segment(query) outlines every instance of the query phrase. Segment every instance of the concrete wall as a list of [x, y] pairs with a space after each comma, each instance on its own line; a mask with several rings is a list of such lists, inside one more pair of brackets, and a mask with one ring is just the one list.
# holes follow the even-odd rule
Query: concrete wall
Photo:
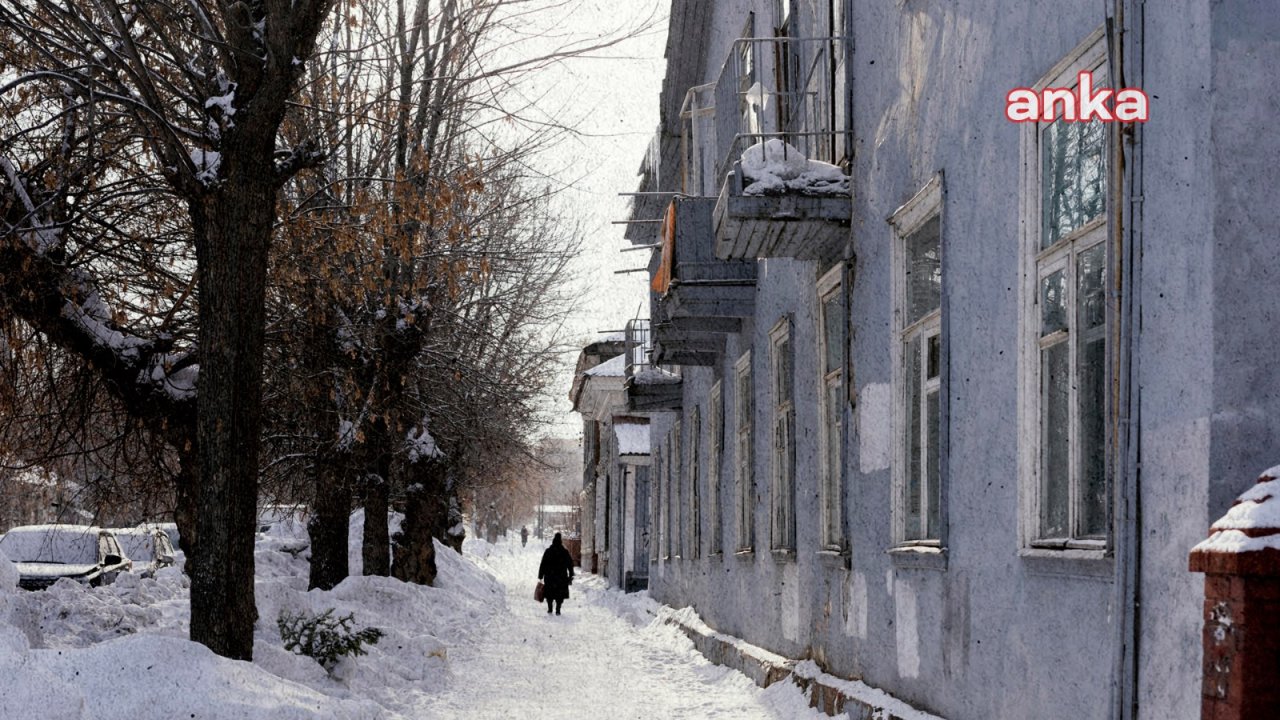
[[[653, 596], [675, 606], [693, 605], [710, 626], [787, 656], [812, 657], [835, 675], [856, 677], [945, 717], [1066, 719], [1111, 717], [1125, 612], [1121, 560], [1024, 552], [1019, 533], [1019, 507], [1028, 492], [1019, 467], [1019, 388], [1022, 298], [1021, 131], [1002, 115], [1007, 90], [1034, 83], [1103, 23], [1110, 4], [1089, 0], [1029, 3], [994, 0], [853, 2], [854, 196], [850, 240], [858, 262], [853, 292], [851, 358], [858, 405], [846, 417], [845, 476], [851, 555], [817, 553], [819, 405], [815, 282], [825, 268], [786, 259], [760, 262], [754, 319], [743, 333], [730, 336], [720, 365], [685, 369], [683, 421], [723, 377], [725, 431], [720, 508], [727, 552], [658, 563], [651, 574]], [[1130, 225], [1140, 262], [1129, 268], [1123, 289], [1135, 304], [1135, 438], [1141, 470], [1117, 466], [1118, 495], [1132, 486], [1141, 509], [1136, 550], [1139, 610], [1137, 656], [1138, 718], [1193, 718], [1198, 706], [1200, 578], [1186, 572], [1186, 552], [1257, 472], [1275, 463], [1280, 437], [1280, 368], [1269, 342], [1280, 322], [1280, 304], [1270, 296], [1280, 274], [1276, 216], [1269, 192], [1280, 184], [1280, 136], [1269, 128], [1280, 109], [1271, 69], [1280, 66], [1280, 12], [1263, 0], [1173, 0], [1128, 7], [1147, 65], [1126, 64], [1127, 82], [1147, 89], [1152, 117], [1133, 141], [1142, 163], [1142, 199], [1112, 209]], [[893, 388], [890, 215], [940, 171], [945, 177], [943, 224], [947, 413], [945, 562], [919, 563], [892, 554]], [[768, 551], [772, 432], [768, 330], [787, 313], [794, 318], [796, 409], [798, 553], [782, 556]], [[752, 554], [736, 554], [733, 366], [747, 348], [754, 348], [757, 547]], [[703, 81], [711, 81], [751, 7], [768, 19], [772, 3], [717, 2], [707, 37]], [[651, 428], [656, 448], [672, 425], [669, 416]]]

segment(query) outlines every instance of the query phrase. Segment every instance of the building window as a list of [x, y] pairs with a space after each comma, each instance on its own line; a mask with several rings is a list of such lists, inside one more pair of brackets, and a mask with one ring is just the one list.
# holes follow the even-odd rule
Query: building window
[[847, 318], [844, 308], [842, 285], [843, 266], [836, 266], [819, 281], [820, 331], [819, 335], [822, 381], [821, 409], [823, 420], [820, 429], [822, 454], [820, 471], [821, 477], [821, 535], [823, 549], [844, 550], [843, 515], [843, 432], [844, 404], [843, 373], [846, 338], [845, 330]]
[[738, 551], [752, 551], [755, 543], [754, 509], [755, 501], [753, 422], [753, 407], [751, 354], [748, 350], [735, 364], [735, 423], [736, 435], [735, 452], [737, 492]]
[[720, 500], [721, 496], [721, 471], [720, 466], [723, 455], [723, 424], [724, 408], [721, 382], [717, 381], [712, 387], [709, 399], [709, 446], [707, 482], [708, 488], [708, 505], [710, 512], [710, 554], [719, 554], [723, 553], [723, 541]]
[[607, 554], [611, 548], [611, 537], [613, 510], [612, 501], [611, 475], [607, 474], [603, 477], [604, 491], [604, 515], [603, 538], [603, 548]]
[[664, 534], [662, 524], [665, 518], [665, 509], [663, 504], [665, 479], [662, 469], [663, 455], [660, 448], [654, 453], [653, 462], [654, 481], [655, 494], [653, 507], [655, 511], [651, 518], [653, 528], [651, 533], [650, 552], [650, 560], [655, 563], [662, 553], [662, 545]]
[[941, 544], [943, 514], [941, 480], [942, 443], [941, 390], [944, 363], [941, 312], [943, 281], [941, 221], [942, 176], [937, 176], [889, 219], [894, 227], [896, 345], [898, 360], [895, 364], [896, 389], [898, 400], [897, 424], [898, 460], [895, 476], [896, 490], [896, 540], [901, 544]]
[[783, 318], [770, 332], [772, 390], [774, 403], [773, 411], [773, 467], [771, 491], [771, 533], [772, 549], [794, 550], [796, 533], [795, 514], [795, 426], [793, 352], [790, 316]]
[[688, 473], [689, 490], [688, 525], [689, 550], [688, 555], [691, 559], [699, 557], [701, 548], [700, 470], [699, 465], [701, 453], [701, 407], [695, 405], [691, 410], [689, 434]]
[[[1023, 535], [1033, 547], [1105, 549], [1110, 525], [1110, 486], [1107, 468], [1107, 300], [1108, 256], [1106, 239], [1109, 127], [1100, 121], [1067, 123], [1062, 120], [1024, 124], [1025, 171], [1028, 194], [1025, 251], [1023, 396], [1028, 400], [1026, 419], [1035, 425], [1025, 433], [1024, 476], [1032, 479], [1023, 495], [1028, 499]], [[1100, 28], [1035, 87], [1074, 87], [1081, 71], [1092, 71], [1095, 87], [1107, 87], [1105, 42]]]

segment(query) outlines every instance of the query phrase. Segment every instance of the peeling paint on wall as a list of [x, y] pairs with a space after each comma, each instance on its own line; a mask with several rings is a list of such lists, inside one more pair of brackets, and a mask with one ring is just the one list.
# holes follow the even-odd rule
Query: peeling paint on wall
[[889, 383], [874, 383], [863, 386], [859, 398], [858, 414], [859, 464], [862, 473], [868, 473], [889, 468], [891, 455], [891, 392]]
[[846, 634], [865, 640], [867, 636], [867, 587], [865, 574], [860, 572], [853, 572], [850, 576], [850, 581], [846, 586], [848, 594], [848, 599], [846, 603]]
[[783, 585], [781, 616], [783, 634], [785, 639], [791, 642], [798, 642], [800, 621], [799, 574], [797, 564], [789, 563], [782, 568]]

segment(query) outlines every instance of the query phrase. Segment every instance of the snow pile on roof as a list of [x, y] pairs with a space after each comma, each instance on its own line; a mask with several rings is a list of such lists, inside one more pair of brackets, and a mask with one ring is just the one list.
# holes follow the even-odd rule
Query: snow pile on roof
[[677, 384], [681, 382], [681, 377], [676, 374], [654, 366], [650, 366], [644, 370], [635, 374], [633, 377], [635, 384], [646, 385]]
[[624, 353], [608, 360], [585, 371], [584, 375], [592, 377], [621, 377], [625, 374], [626, 364], [626, 358]]
[[1198, 551], [1226, 553], [1239, 553], [1271, 549], [1280, 550], [1280, 465], [1263, 472], [1254, 486], [1240, 495], [1226, 514], [1211, 525], [1211, 535], [1193, 548], [1193, 552]]
[[742, 190], [745, 196], [775, 195], [790, 192], [808, 195], [836, 196], [849, 194], [849, 179], [839, 167], [820, 161], [808, 159], [800, 150], [780, 139], [775, 138], [751, 146], [742, 153], [740, 163], [745, 182], [752, 181]]
[[647, 455], [650, 451], [650, 439], [649, 424], [645, 423], [625, 422], [614, 423], [614, 431], [618, 445], [618, 454], [623, 455]]

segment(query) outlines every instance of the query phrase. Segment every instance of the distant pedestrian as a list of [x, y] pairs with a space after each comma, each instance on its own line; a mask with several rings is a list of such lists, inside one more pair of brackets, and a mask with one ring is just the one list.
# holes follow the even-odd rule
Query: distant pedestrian
[[562, 543], [561, 534], [557, 532], [550, 545], [543, 554], [538, 573], [538, 579], [544, 581], [544, 599], [547, 603], [549, 614], [554, 609], [556, 615], [560, 615], [562, 602], [569, 597], [569, 587], [574, 575], [572, 557]]
[[521, 533], [522, 547], [527, 546], [528, 532], [527, 526], [522, 526]]

